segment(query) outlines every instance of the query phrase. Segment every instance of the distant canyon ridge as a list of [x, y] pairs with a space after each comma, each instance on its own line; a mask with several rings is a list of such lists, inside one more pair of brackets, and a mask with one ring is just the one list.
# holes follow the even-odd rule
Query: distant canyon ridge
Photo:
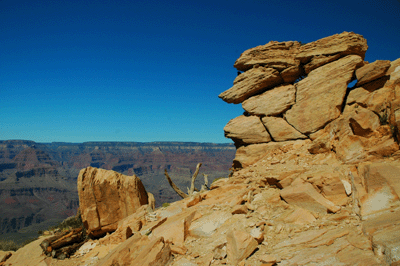
[[202, 174], [208, 174], [210, 182], [219, 177], [227, 177], [236, 151], [233, 144], [196, 143], [192, 142], [152, 142], [148, 143], [134, 142], [39, 143], [26, 140], [8, 140], [0, 142], [0, 238], [7, 237], [17, 239], [36, 234], [38, 230], [43, 230], [70, 216], [75, 215], [79, 206], [77, 190], [77, 179], [80, 169], [90, 166], [111, 170], [127, 175], [137, 175], [142, 181], [147, 191], [154, 194], [157, 207], [166, 202], [172, 202], [180, 199], [169, 185], [164, 175], [165, 168], [175, 183], [184, 191], [190, 186], [191, 177], [195, 170], [197, 163], [202, 163], [196, 187], [200, 187], [203, 180]]

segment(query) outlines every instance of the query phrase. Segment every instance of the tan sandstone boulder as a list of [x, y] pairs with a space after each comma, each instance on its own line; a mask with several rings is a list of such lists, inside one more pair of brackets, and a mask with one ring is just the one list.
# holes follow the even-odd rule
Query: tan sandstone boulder
[[234, 81], [234, 86], [220, 94], [219, 97], [223, 100], [228, 103], [233, 103], [237, 104], [242, 102], [252, 96], [275, 86], [282, 83], [282, 79], [278, 71], [272, 68], [256, 67], [237, 76]]
[[316, 69], [309, 74], [308, 77], [300, 81], [297, 86], [296, 102], [290, 110], [286, 112], [286, 120], [299, 131], [304, 134], [312, 133], [323, 127], [331, 121], [339, 117], [345, 94], [347, 90], [347, 84], [351, 81], [354, 72], [358, 65], [362, 63], [362, 58], [356, 55], [350, 55]]
[[300, 43], [296, 41], [295, 42], [291, 41], [285, 42], [270, 41], [269, 43], [249, 49], [242, 53], [240, 57], [235, 61], [234, 67], [239, 70], [244, 71], [251, 69], [254, 65], [258, 65], [272, 68], [277, 69], [280, 71], [292, 67], [299, 67], [300, 62], [294, 58], [300, 46]]
[[254, 96], [244, 101], [242, 104], [243, 109], [247, 111], [250, 114], [256, 115], [273, 116], [278, 115], [284, 112], [290, 108], [295, 102], [295, 98], [296, 92], [295, 86], [291, 85], [283, 85], [285, 86], [280, 86], [268, 91], [267, 91], [260, 95]]
[[357, 70], [356, 73], [357, 78], [358, 82], [357, 82], [356, 86], [360, 86], [364, 84], [368, 83], [381, 77], [385, 75], [390, 66], [390, 61], [388, 60], [378, 60], [370, 64], [367, 64]]
[[315, 56], [329, 56], [338, 54], [342, 57], [348, 55], [359, 55], [363, 59], [368, 48], [366, 39], [364, 39], [362, 35], [356, 34], [352, 32], [342, 32], [344, 33], [334, 35], [320, 39], [316, 41], [306, 44], [300, 47], [300, 51], [296, 56], [303, 64], [308, 62]]
[[255, 116], [246, 116], [242, 115], [229, 121], [227, 125], [224, 127], [225, 137], [230, 138], [235, 142], [235, 144], [240, 146], [244, 144], [266, 143], [271, 141], [270, 136], [263, 125], [259, 117]]
[[81, 170], [78, 177], [78, 190], [82, 220], [86, 228], [89, 235], [94, 236], [99, 236], [107, 232], [111, 232], [116, 230], [118, 226], [118, 222], [124, 218], [132, 214], [143, 205], [148, 204], [148, 195], [140, 179], [136, 176], [126, 176], [111, 170], [101, 169], [90, 167]]

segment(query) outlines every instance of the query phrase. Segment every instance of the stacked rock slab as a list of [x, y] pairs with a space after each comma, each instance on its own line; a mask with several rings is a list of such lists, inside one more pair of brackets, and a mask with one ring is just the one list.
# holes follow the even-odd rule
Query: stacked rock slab
[[128, 176], [109, 170], [88, 167], [80, 171], [78, 178], [78, 191], [82, 220], [89, 236], [93, 237], [97, 237], [116, 230], [118, 226], [118, 222], [124, 218], [134, 213], [143, 205], [148, 204], [148, 196], [144, 187], [140, 179], [136, 175]]
[[[234, 65], [238, 70], [243, 71], [235, 80], [233, 87], [218, 96], [228, 103], [241, 103], [245, 114], [231, 120], [224, 128], [225, 136], [233, 140], [238, 150], [233, 166], [237, 169], [249, 164], [244, 155], [255, 149], [254, 145], [264, 144], [261, 149], [267, 149], [274, 142], [286, 142], [301, 139], [311, 139], [309, 150], [311, 153], [334, 152], [344, 162], [362, 161], [373, 156], [387, 156], [397, 151], [399, 147], [395, 139], [400, 123], [400, 60], [393, 61], [379, 60], [370, 64], [363, 60], [368, 47], [366, 41], [361, 35], [350, 32], [344, 32], [303, 45], [296, 41], [280, 42], [272, 41], [264, 45], [244, 51]], [[356, 85], [351, 89], [347, 85], [357, 79]], [[259, 160], [262, 156], [262, 151], [258, 151]]]

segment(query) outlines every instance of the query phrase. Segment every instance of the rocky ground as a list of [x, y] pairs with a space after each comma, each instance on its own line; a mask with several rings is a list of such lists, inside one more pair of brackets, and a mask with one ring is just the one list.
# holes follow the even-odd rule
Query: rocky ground
[[[399, 212], [399, 199], [400, 187], [394, 182], [400, 178], [400, 170], [399, 155], [361, 165], [347, 165], [335, 158], [334, 153], [327, 156], [307, 154], [306, 145], [299, 147], [304, 141], [298, 141], [296, 149], [276, 150], [273, 160], [271, 154], [252, 166], [235, 172], [231, 178], [219, 180], [212, 184], [211, 190], [174, 203], [167, 207], [148, 212], [146, 204], [134, 214], [120, 221], [116, 231], [102, 238], [88, 241], [72, 258], [61, 261], [44, 256], [39, 246], [40, 240], [32, 243], [15, 253], [7, 262], [11, 265], [24, 265], [24, 257], [41, 262], [45, 265], [130, 265], [129, 261], [143, 261], [144, 265], [151, 261], [156, 261], [156, 265], [276, 265], [351, 265], [388, 265], [400, 259], [398, 248], [400, 219]], [[377, 184], [369, 184], [368, 177], [372, 174], [379, 175], [384, 182]], [[319, 176], [319, 181], [325, 184], [324, 191], [318, 191], [317, 172]], [[390, 204], [382, 205], [382, 198], [390, 199]], [[303, 184], [311, 184], [301, 190]], [[293, 182], [283, 181], [290, 177]], [[287, 160], [294, 156], [299, 159]], [[296, 191], [291, 191], [291, 187], [296, 187]]]

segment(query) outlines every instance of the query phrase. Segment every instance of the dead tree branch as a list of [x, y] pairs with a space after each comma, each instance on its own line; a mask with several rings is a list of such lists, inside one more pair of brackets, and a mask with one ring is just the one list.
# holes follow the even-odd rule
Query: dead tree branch
[[193, 195], [194, 189], [195, 179], [196, 179], [199, 172], [200, 168], [202, 164], [203, 163], [198, 163], [196, 167], [195, 173], [193, 174], [191, 183], [191, 187], [189, 192], [189, 196]]
[[[196, 169], [192, 177], [191, 181], [191, 185], [190, 189], [188, 188], [187, 187], [188, 193], [189, 194], [186, 194], [175, 185], [171, 179], [168, 174], [167, 169], [165, 169], [165, 175], [169, 183], [174, 190], [180, 197], [185, 198], [186, 198], [193, 195], [194, 193], [194, 191], [199, 192], [199, 190], [195, 188], [195, 181], [199, 172], [200, 168], [202, 165], [202, 163], [198, 163], [196, 167]], [[204, 175], [205, 183], [202, 187], [200, 192], [204, 191], [208, 189], [208, 180], [207, 176], [209, 175], [202, 174]]]
[[165, 175], [169, 183], [176, 193], [183, 198], [187, 198], [189, 196], [186, 194], [177, 187], [172, 181], [168, 174], [167, 169], [165, 169]]

